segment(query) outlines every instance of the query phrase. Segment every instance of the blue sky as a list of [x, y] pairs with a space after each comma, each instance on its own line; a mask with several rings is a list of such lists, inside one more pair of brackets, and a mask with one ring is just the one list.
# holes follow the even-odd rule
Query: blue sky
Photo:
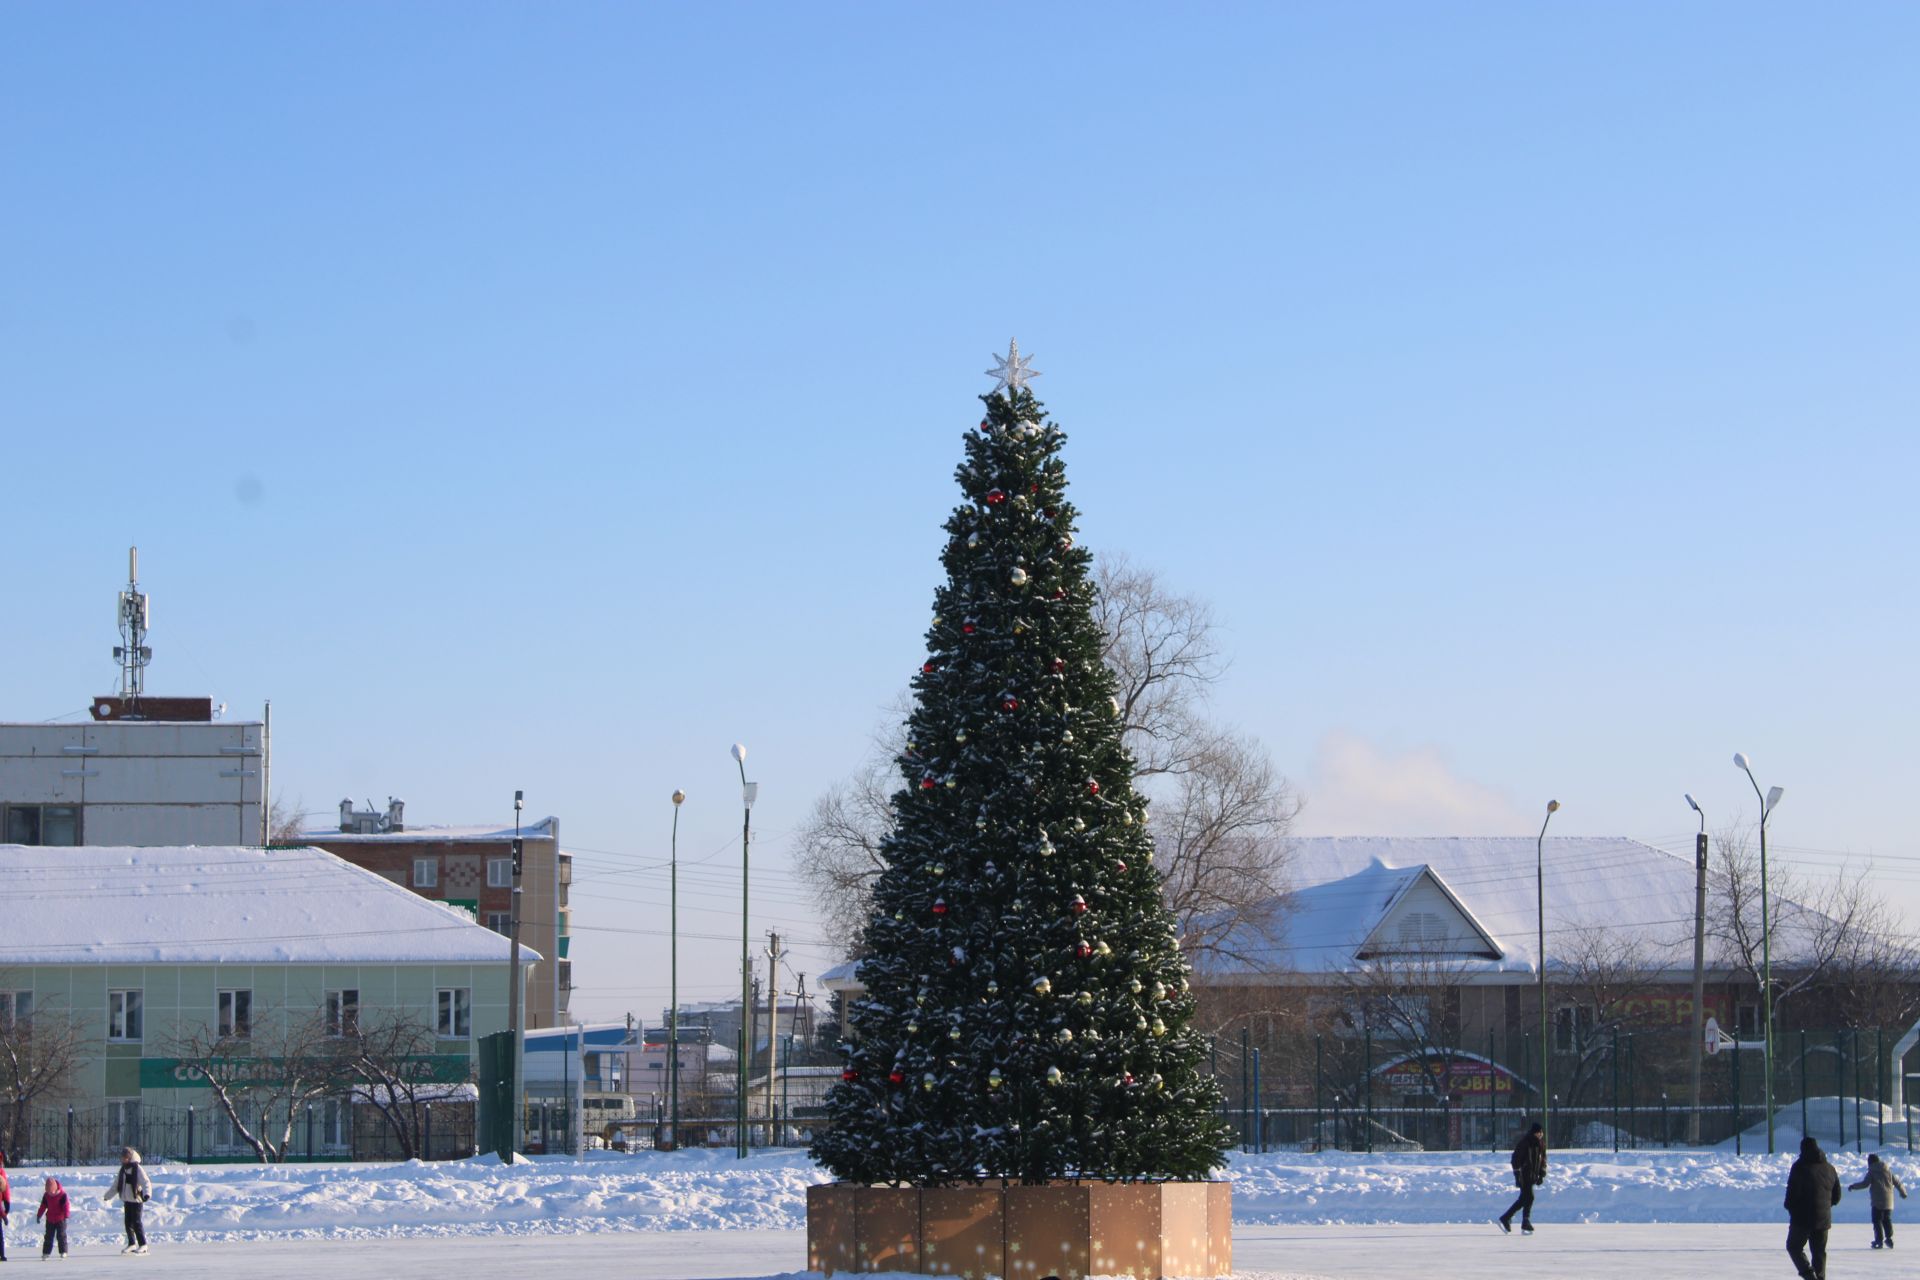
[[1263, 739], [1308, 800], [1304, 831], [1523, 832], [1557, 795], [1556, 831], [1684, 843], [1691, 789], [1718, 825], [1755, 805], [1732, 750], [1788, 791], [1774, 836], [1809, 871], [1872, 853], [1893, 897], [1920, 909], [1920, 841], [1906, 812], [1920, 694], [1913, 668], [1920, 170], [1912, 163], [1920, 12], [1899, 5], [1477, 6], [522, 6], [10, 5], [0, 12], [0, 426], [7, 468], [0, 719], [58, 718], [113, 686], [111, 599], [134, 541], [155, 603], [153, 689], [275, 707], [277, 784], [312, 808], [401, 794], [416, 821], [491, 821], [520, 786], [581, 851], [580, 1009], [656, 1011], [665, 999], [660, 872], [674, 786], [688, 789], [682, 844], [690, 859], [688, 992], [736, 990], [737, 782], [726, 746], [744, 739], [762, 790], [756, 923], [802, 939], [794, 964], [818, 972], [818, 927], [788, 869], [786, 835], [824, 785], [848, 771], [918, 660], [954, 464], [992, 353], [1017, 334], [1061, 423], [1087, 546], [1124, 551], [1216, 605], [1234, 661], [1216, 711]]

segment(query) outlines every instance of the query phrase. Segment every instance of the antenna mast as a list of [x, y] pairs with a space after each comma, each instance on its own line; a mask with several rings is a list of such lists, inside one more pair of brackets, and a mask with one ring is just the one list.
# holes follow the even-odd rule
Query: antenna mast
[[122, 643], [114, 647], [113, 655], [121, 664], [120, 697], [136, 703], [143, 692], [145, 668], [152, 658], [152, 649], [146, 645], [150, 617], [148, 596], [139, 589], [137, 562], [137, 547], [129, 547], [129, 578], [126, 588], [119, 593], [118, 624]]

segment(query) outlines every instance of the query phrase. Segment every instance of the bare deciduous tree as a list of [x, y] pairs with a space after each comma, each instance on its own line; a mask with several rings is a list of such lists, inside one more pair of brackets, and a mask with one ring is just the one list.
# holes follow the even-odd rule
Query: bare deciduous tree
[[[1902, 925], [1893, 910], [1873, 888], [1866, 874], [1843, 870], [1831, 878], [1808, 878], [1774, 860], [1768, 869], [1764, 911], [1759, 858], [1748, 827], [1734, 827], [1715, 837], [1714, 881], [1706, 924], [1708, 938], [1718, 945], [1724, 963], [1743, 974], [1757, 989], [1762, 986], [1768, 935], [1773, 953], [1772, 998], [1775, 1013], [1812, 991], [1848, 991], [1885, 1003], [1887, 983], [1912, 986], [1914, 959], [1896, 940]], [[1911, 1010], [1920, 993], [1911, 991], [1894, 1002]], [[1837, 1009], [1844, 1016], [1860, 1017], [1864, 1009]]]
[[1608, 1071], [1618, 1034], [1634, 1026], [1635, 1001], [1657, 981], [1658, 966], [1648, 958], [1638, 938], [1629, 933], [1596, 926], [1574, 929], [1564, 941], [1556, 943], [1549, 994], [1554, 1020], [1555, 1087], [1567, 1106], [1578, 1106]]
[[1344, 994], [1348, 1007], [1375, 1036], [1407, 1052], [1434, 1097], [1447, 1097], [1452, 1089], [1445, 1071], [1459, 1047], [1461, 992], [1468, 982], [1467, 964], [1457, 951], [1440, 945], [1412, 943], [1394, 952], [1376, 955], [1337, 976], [1337, 989]]
[[263, 1164], [284, 1161], [291, 1154], [298, 1113], [309, 1103], [324, 1099], [339, 1090], [338, 1043], [329, 1035], [319, 1011], [270, 1010], [243, 1034], [222, 1036], [210, 1028], [177, 1037], [169, 1047], [183, 1071], [205, 1083], [236, 1134]]
[[[1094, 614], [1104, 636], [1103, 658], [1117, 678], [1126, 745], [1135, 757], [1135, 784], [1148, 794], [1158, 859], [1166, 880], [1166, 897], [1188, 950], [1222, 950], [1230, 937], [1250, 950], [1275, 924], [1274, 909], [1284, 890], [1285, 837], [1300, 802], [1255, 739], [1219, 728], [1202, 715], [1210, 686], [1224, 673], [1211, 610], [1204, 602], [1172, 592], [1152, 573], [1117, 555], [1096, 562]], [[826, 920], [854, 955], [869, 915], [871, 886], [883, 867], [881, 848], [893, 824], [892, 801], [906, 711], [903, 704], [876, 736], [869, 756], [851, 777], [822, 794], [797, 832], [799, 868]]]
[[58, 1102], [74, 1094], [73, 1077], [86, 1054], [87, 1044], [73, 1019], [46, 1006], [23, 1013], [14, 1004], [0, 1009], [0, 1107], [0, 1149], [19, 1157], [28, 1150], [32, 1108]]
[[432, 1078], [432, 1060], [438, 1048], [437, 1031], [424, 1019], [398, 1010], [360, 1017], [349, 1034], [337, 1041], [335, 1069], [355, 1102], [368, 1104], [381, 1116], [399, 1146], [402, 1160], [429, 1156], [425, 1148], [427, 1106], [450, 1097], [449, 1084], [461, 1084]]

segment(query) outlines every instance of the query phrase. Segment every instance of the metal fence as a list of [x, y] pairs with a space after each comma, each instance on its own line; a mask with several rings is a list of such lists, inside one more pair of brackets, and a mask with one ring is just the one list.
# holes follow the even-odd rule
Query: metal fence
[[[30, 1113], [26, 1124], [8, 1123], [4, 1135], [7, 1164], [105, 1165], [118, 1163], [121, 1148], [131, 1145], [150, 1158], [189, 1163], [257, 1162], [258, 1157], [219, 1108], [206, 1107], [162, 1108], [121, 1101], [101, 1106], [38, 1109]], [[296, 1108], [284, 1159], [296, 1161], [395, 1161], [404, 1157], [399, 1139], [374, 1109], [317, 1103]], [[473, 1104], [454, 1102], [424, 1106], [418, 1153], [422, 1159], [458, 1159], [477, 1154]], [[269, 1114], [245, 1116], [250, 1127], [258, 1123], [277, 1147], [288, 1126], [284, 1109]]]
[[[1471, 1048], [1423, 1049], [1369, 1036], [1261, 1036], [1245, 1030], [1212, 1038], [1210, 1063], [1225, 1100], [1223, 1114], [1244, 1149], [1493, 1150], [1509, 1144], [1541, 1111], [1539, 1050], [1534, 1035], [1494, 1036]], [[1765, 1055], [1752, 1047], [1728, 1049], [1703, 1059], [1697, 1139], [1690, 1141], [1692, 1040], [1685, 1032], [1655, 1030], [1591, 1036], [1575, 1050], [1562, 1040], [1548, 1051], [1553, 1145], [1622, 1150], [1730, 1144], [1736, 1151], [1765, 1151]], [[1776, 1032], [1773, 1053], [1773, 1105], [1777, 1126], [1813, 1134], [1829, 1146], [1914, 1148], [1914, 1105], [1893, 1106], [1898, 1065], [1888, 1055], [1902, 1032], [1880, 1029], [1808, 1029]]]

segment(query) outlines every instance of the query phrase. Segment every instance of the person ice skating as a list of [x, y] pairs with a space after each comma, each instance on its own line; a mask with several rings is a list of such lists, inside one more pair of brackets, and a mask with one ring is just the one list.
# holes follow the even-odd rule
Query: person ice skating
[[1510, 1161], [1519, 1190], [1519, 1197], [1496, 1221], [1503, 1231], [1511, 1233], [1511, 1220], [1516, 1213], [1520, 1214], [1522, 1233], [1532, 1234], [1531, 1212], [1534, 1202], [1534, 1188], [1544, 1183], [1547, 1164], [1546, 1141], [1542, 1125], [1535, 1122], [1515, 1145]]
[[122, 1163], [114, 1181], [102, 1198], [110, 1203], [117, 1198], [123, 1205], [123, 1224], [126, 1242], [122, 1252], [145, 1254], [148, 1250], [143, 1223], [143, 1206], [152, 1194], [150, 1181], [141, 1163], [140, 1153], [132, 1147], [125, 1147], [121, 1154]]
[[67, 1223], [70, 1213], [69, 1197], [56, 1177], [46, 1177], [43, 1192], [35, 1217], [36, 1221], [45, 1219], [45, 1231], [41, 1255], [43, 1259], [50, 1256], [57, 1242], [60, 1255], [63, 1259], [68, 1255]]
[[1860, 1181], [1849, 1185], [1848, 1190], [1869, 1189], [1874, 1237], [1871, 1248], [1893, 1248], [1893, 1228], [1892, 1215], [1895, 1191], [1904, 1199], [1908, 1194], [1890, 1166], [1876, 1153], [1869, 1155], [1866, 1176]]
[[[1827, 1244], [1832, 1218], [1832, 1208], [1839, 1203], [1842, 1195], [1838, 1174], [1822, 1152], [1815, 1138], [1809, 1136], [1802, 1138], [1800, 1155], [1791, 1167], [1786, 1186], [1784, 1205], [1790, 1220], [1786, 1248], [1802, 1280], [1825, 1280]], [[1811, 1263], [1806, 1254], [1811, 1247]]]
[[5, 1169], [5, 1159], [4, 1152], [0, 1152], [0, 1262], [6, 1261], [5, 1242], [5, 1230], [7, 1219], [10, 1213], [10, 1184]]

